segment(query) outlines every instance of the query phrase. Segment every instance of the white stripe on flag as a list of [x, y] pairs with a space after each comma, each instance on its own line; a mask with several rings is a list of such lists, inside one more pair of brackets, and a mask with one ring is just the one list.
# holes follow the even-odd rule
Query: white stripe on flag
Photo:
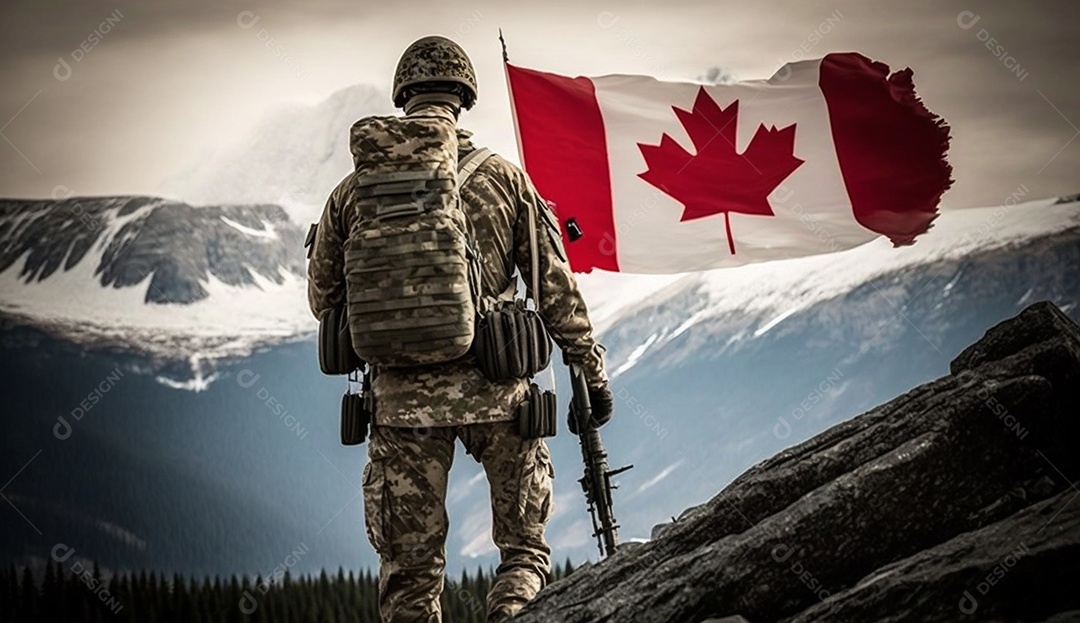
[[[626, 272], [653, 273], [680, 272], [828, 252], [856, 246], [877, 237], [855, 221], [835, 153], [826, 105], [818, 85], [819, 61], [806, 61], [789, 65], [770, 80], [705, 87], [711, 97], [724, 109], [739, 99], [736, 150], [743, 153], [760, 124], [782, 128], [796, 122], [795, 156], [805, 161], [768, 198], [775, 217], [732, 213], [730, 221], [737, 255], [730, 255], [723, 213], [680, 223], [682, 204], [637, 176], [648, 169], [637, 143], [657, 145], [665, 132], [691, 153], [693, 144], [670, 106], [691, 110], [700, 85], [662, 82], [644, 76], [607, 76], [593, 79], [607, 137], [620, 270]], [[722, 147], [711, 143], [706, 149]]]

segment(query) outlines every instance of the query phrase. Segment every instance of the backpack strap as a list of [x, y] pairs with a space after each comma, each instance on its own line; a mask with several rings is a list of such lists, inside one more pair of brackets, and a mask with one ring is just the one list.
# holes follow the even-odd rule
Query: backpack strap
[[[482, 273], [481, 263], [478, 246], [472, 234], [472, 223], [466, 213], [466, 232], [469, 257], [469, 285], [474, 304], [479, 311], [482, 305], [481, 287]], [[459, 158], [457, 170], [458, 174], [458, 192], [462, 188], [475, 171], [493, 154], [489, 148], [481, 148], [473, 150], [463, 157]]]
[[537, 249], [537, 238], [536, 207], [533, 202], [529, 202], [528, 208], [529, 214], [529, 232], [530, 254], [531, 282], [531, 296], [535, 309], [539, 310], [540, 293], [539, 286], [539, 259]]
[[458, 188], [462, 188], [469, 178], [479, 167], [485, 161], [494, 153], [489, 149], [485, 147], [474, 150], [459, 160], [458, 167]]
[[[536, 308], [539, 309], [539, 259], [537, 249], [537, 217], [535, 204], [530, 203], [528, 207], [529, 213], [529, 233], [531, 280], [531, 297]], [[462, 187], [476, 170], [494, 153], [486, 147], [476, 149], [459, 160], [458, 169], [458, 189]], [[516, 283], [513, 279], [508, 288], [499, 296], [502, 298], [514, 292]]]

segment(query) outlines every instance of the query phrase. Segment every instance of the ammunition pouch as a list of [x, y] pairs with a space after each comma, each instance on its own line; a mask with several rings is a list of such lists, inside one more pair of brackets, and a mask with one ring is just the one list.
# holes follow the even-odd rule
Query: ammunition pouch
[[365, 365], [353, 348], [346, 307], [342, 305], [324, 311], [321, 315], [318, 336], [318, 355], [321, 371], [328, 375], [342, 375], [349, 374]]
[[555, 392], [542, 389], [534, 383], [529, 388], [527, 395], [517, 408], [517, 418], [519, 434], [525, 439], [532, 439], [555, 436], [557, 431], [557, 400]]
[[348, 446], [362, 444], [366, 439], [371, 419], [370, 414], [365, 405], [364, 395], [356, 394], [345, 394], [342, 399], [341, 412], [341, 428], [340, 432], [342, 445]]
[[538, 312], [527, 308], [524, 300], [502, 300], [496, 302], [478, 316], [477, 325], [471, 350], [476, 360], [476, 365], [485, 377], [493, 381], [503, 381], [513, 379], [529, 379], [548, 366], [551, 358], [552, 343]]
[[[470, 352], [475, 358], [477, 367], [486, 378], [493, 381], [504, 381], [512, 379], [529, 379], [549, 366], [552, 348], [550, 336], [538, 311], [542, 297], [537, 237], [537, 206], [530, 202], [527, 207], [528, 213], [529, 258], [530, 262], [529, 281], [524, 300], [516, 298], [517, 279], [513, 276], [503, 292], [496, 297], [484, 297], [477, 302], [477, 324]], [[527, 305], [531, 299], [532, 309]]]
[[370, 372], [363, 375], [362, 381], [355, 376], [356, 371], [350, 374], [350, 384], [354, 382], [361, 382], [361, 393], [346, 392], [343, 396], [341, 406], [340, 435], [342, 445], [349, 446], [361, 444], [366, 440], [368, 430], [373, 418], [374, 406], [373, 395], [371, 389], [371, 377]]

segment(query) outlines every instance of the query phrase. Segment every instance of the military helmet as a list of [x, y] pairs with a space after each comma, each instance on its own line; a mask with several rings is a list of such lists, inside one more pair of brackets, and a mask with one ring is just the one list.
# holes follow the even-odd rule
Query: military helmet
[[460, 86], [463, 108], [470, 109], [475, 102], [477, 91], [475, 71], [469, 58], [463, 49], [455, 42], [442, 36], [426, 36], [412, 43], [403, 53], [396, 68], [393, 84], [393, 102], [396, 107], [402, 108], [413, 91], [410, 87], [427, 83], [451, 83]]

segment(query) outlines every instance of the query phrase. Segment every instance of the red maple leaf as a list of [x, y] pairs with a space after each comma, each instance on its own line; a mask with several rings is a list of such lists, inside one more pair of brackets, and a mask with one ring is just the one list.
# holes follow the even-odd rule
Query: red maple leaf
[[736, 152], [736, 134], [738, 118], [738, 99], [723, 110], [702, 87], [698, 93], [691, 112], [672, 106], [674, 112], [692, 140], [695, 153], [691, 154], [666, 133], [662, 137], [659, 145], [637, 144], [649, 168], [638, 176], [684, 205], [681, 222], [724, 213], [730, 253], [735, 254], [730, 222], [730, 212], [755, 215], [775, 216], [766, 197], [804, 161], [794, 156], [795, 123], [779, 130], [761, 125], [742, 154]]

